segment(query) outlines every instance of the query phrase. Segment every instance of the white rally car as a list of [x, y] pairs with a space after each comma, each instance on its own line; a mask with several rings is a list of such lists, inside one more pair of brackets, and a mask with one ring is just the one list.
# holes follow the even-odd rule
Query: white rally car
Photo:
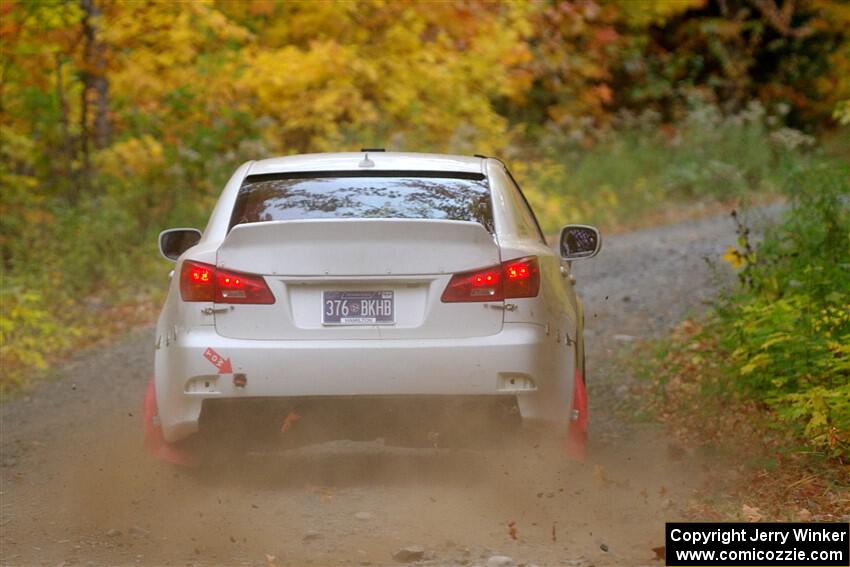
[[583, 314], [570, 271], [571, 261], [596, 255], [601, 244], [597, 229], [579, 224], [563, 227], [558, 251], [548, 246], [528, 202], [502, 162], [493, 158], [368, 151], [290, 156], [245, 163], [230, 178], [203, 233], [194, 229], [170, 229], [160, 235], [161, 253], [177, 263], [156, 330], [155, 375], [149, 391], [150, 425], [167, 445], [207, 429], [223, 432], [238, 429], [281, 431], [338, 426], [337, 433], [371, 435], [370, 424], [382, 428], [381, 437], [398, 429], [397, 420], [414, 421], [429, 438], [449, 429], [469, 427], [468, 415], [485, 416], [486, 427], [515, 421], [551, 424], [563, 431], [570, 419], [582, 418], [573, 406], [573, 391], [583, 374]]

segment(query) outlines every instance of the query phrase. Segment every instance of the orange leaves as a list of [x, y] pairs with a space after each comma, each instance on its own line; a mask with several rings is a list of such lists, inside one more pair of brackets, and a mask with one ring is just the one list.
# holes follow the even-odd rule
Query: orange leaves
[[594, 93], [602, 103], [607, 105], [611, 103], [613, 99], [613, 92], [609, 86], [605, 83], [601, 83], [592, 89]]
[[294, 411], [290, 411], [285, 418], [280, 429], [281, 433], [286, 433], [290, 431], [294, 426], [297, 421], [301, 419], [301, 415]]
[[331, 502], [335, 496], [336, 491], [333, 487], [314, 485], [307, 485], [305, 488], [307, 492], [318, 497], [321, 504], [327, 504]]
[[608, 26], [595, 30], [594, 34], [594, 38], [597, 43], [602, 45], [609, 44], [614, 42], [620, 37], [616, 30], [612, 26]]
[[248, 4], [247, 10], [251, 15], [258, 16], [267, 16], [273, 14], [275, 10], [275, 2], [272, 0], [251, 0]]
[[557, 124], [562, 117], [586, 115], [602, 118], [607, 112], [604, 107], [613, 101], [613, 92], [610, 83], [613, 69], [618, 63], [617, 49], [620, 43], [628, 39], [621, 37], [616, 28], [621, 18], [618, 7], [614, 3], [603, 5], [587, 0], [578, 2], [559, 2], [533, 16], [533, 33], [530, 44], [534, 55], [531, 66], [538, 85], [545, 91], [548, 102], [547, 113]]
[[749, 522], [758, 522], [763, 519], [763, 515], [760, 509], [756, 507], [752, 507], [746, 504], [743, 504], [741, 514], [744, 519]]

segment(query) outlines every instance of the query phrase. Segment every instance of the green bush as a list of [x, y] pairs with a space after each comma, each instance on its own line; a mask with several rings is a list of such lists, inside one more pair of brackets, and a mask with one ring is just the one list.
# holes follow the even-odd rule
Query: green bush
[[101, 321], [105, 313], [131, 305], [151, 305], [163, 294], [169, 264], [157, 254], [158, 231], [173, 226], [194, 226], [202, 228], [225, 182], [240, 163], [268, 152], [262, 143], [247, 137], [230, 150], [222, 140], [226, 132], [206, 132], [206, 139], [179, 141], [174, 145], [165, 145], [150, 136], [124, 139], [95, 154], [96, 190], [71, 198], [58, 188], [62, 179], [52, 180], [58, 189], [49, 193], [35, 178], [12, 174], [4, 165], [9, 162], [27, 160], [31, 146], [3, 134], [0, 156], [9, 159], [0, 163], [0, 182], [9, 189], [0, 205], [2, 235], [14, 235], [8, 238], [0, 237], [4, 259], [0, 264], [0, 361], [0, 392], [16, 391], [36, 373], [77, 346], [107, 337], [117, 329]]
[[718, 312], [721, 322], [721, 344], [731, 355], [733, 370], [732, 383], [747, 395], [764, 402], [775, 410], [777, 418], [789, 427], [798, 429], [815, 446], [833, 456], [850, 457], [850, 168], [846, 165], [812, 167], [792, 176], [784, 188], [792, 204], [783, 224], [767, 234], [763, 243], [754, 250], [745, 231], [730, 257], [739, 264], [742, 289], [727, 299]]

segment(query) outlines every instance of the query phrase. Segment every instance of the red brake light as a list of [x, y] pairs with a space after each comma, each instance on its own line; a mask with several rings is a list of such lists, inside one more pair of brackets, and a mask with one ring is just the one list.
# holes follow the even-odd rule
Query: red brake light
[[225, 271], [218, 269], [214, 266], [194, 261], [184, 261], [181, 273], [180, 289], [183, 301], [212, 301], [217, 303], [244, 304], [273, 304], [275, 299], [262, 276]]
[[505, 298], [521, 298], [536, 297], [539, 292], [540, 278], [538, 261], [536, 257], [527, 257], [522, 259], [512, 260], [502, 264], [505, 274]]
[[441, 298], [441, 302], [477, 302], [500, 301], [511, 298], [534, 297], [538, 295], [540, 282], [538, 261], [536, 257], [527, 257], [505, 262], [499, 265], [472, 272], [466, 272], [453, 275]]
[[501, 281], [500, 268], [497, 266], [479, 271], [462, 273], [453, 275], [441, 298], [442, 302], [476, 302], [499, 301], [503, 299], [503, 288]]
[[213, 301], [214, 295], [215, 266], [187, 260], [183, 262], [180, 283], [181, 296], [184, 301]]
[[215, 303], [256, 304], [272, 304], [276, 301], [262, 276], [216, 270], [216, 286]]

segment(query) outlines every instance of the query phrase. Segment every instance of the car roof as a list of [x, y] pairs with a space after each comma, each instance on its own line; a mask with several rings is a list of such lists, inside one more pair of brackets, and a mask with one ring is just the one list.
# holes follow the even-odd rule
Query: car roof
[[[246, 175], [258, 175], [284, 173], [319, 171], [325, 172], [330, 171], [418, 171], [485, 174], [485, 158], [479, 157], [442, 154], [373, 151], [303, 154], [265, 159], [252, 162]], [[367, 155], [372, 165], [366, 168], [361, 165]]]

